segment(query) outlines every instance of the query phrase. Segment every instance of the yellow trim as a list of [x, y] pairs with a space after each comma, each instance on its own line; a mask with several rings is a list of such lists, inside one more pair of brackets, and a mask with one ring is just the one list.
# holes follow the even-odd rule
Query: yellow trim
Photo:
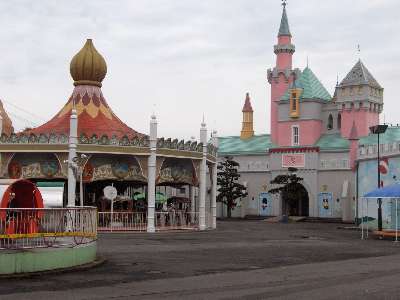
[[300, 115], [300, 108], [299, 101], [302, 90], [297, 88], [295, 89], [293, 89], [289, 90], [290, 95], [289, 106], [289, 114], [291, 118], [298, 118]]
[[49, 237], [83, 237], [96, 238], [98, 234], [94, 233], [76, 232], [58, 232], [53, 233], [40, 233], [20, 234], [4, 234], [0, 235], [0, 239], [7, 239], [5, 238], [11, 239], [28, 238]]

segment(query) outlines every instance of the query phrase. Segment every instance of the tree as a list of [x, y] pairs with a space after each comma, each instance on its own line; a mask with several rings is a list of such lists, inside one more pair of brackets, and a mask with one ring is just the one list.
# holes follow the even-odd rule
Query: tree
[[230, 157], [226, 157], [224, 161], [218, 163], [217, 181], [218, 187], [219, 185], [218, 192], [217, 201], [221, 202], [227, 206], [227, 215], [230, 219], [232, 209], [237, 206], [236, 200], [243, 197], [246, 197], [248, 194], [246, 190], [246, 187], [239, 183], [238, 180], [240, 177], [238, 170], [239, 164]]

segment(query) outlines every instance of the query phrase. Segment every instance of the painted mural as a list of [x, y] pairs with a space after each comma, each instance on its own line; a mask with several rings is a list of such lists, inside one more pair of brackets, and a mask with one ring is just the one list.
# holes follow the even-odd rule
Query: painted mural
[[44, 153], [29, 153], [31, 154], [23, 153], [18, 153], [13, 157], [8, 165], [8, 174], [9, 178], [15, 179], [19, 179], [24, 178], [24, 179], [47, 178], [63, 178], [64, 176], [61, 169], [60, 164], [56, 156], [52, 154]]
[[[364, 213], [364, 217], [366, 220], [367, 210], [367, 205], [366, 200], [362, 200], [362, 196], [378, 187], [378, 183], [377, 160], [369, 160], [367, 161], [361, 161], [359, 167], [358, 189], [359, 193], [359, 201], [358, 205], [359, 217], [360, 219], [362, 211]], [[381, 187], [389, 185], [400, 181], [400, 157], [395, 157], [391, 158], [382, 158], [380, 162], [379, 168], [381, 176], [380, 185]], [[382, 224], [384, 228], [389, 228], [393, 226], [392, 221], [392, 215], [395, 210], [392, 206], [394, 205], [394, 201], [388, 200], [390, 201], [385, 200], [382, 204]], [[370, 221], [370, 225], [375, 228], [377, 227], [377, 204], [375, 199], [370, 199], [368, 202], [368, 220]]]
[[159, 175], [157, 179], [157, 184], [184, 184], [197, 185], [198, 180], [197, 179], [195, 170], [192, 162], [190, 159], [186, 159], [166, 158], [163, 163], [160, 170]]
[[123, 155], [93, 155], [85, 165], [83, 173], [83, 178], [85, 182], [88, 182], [102, 180], [122, 180], [133, 181], [146, 182], [146, 179], [138, 162], [135, 157], [131, 156]]
[[329, 192], [320, 192], [318, 196], [318, 203], [319, 213], [319, 217], [328, 217], [328, 218], [333, 216], [333, 194]]

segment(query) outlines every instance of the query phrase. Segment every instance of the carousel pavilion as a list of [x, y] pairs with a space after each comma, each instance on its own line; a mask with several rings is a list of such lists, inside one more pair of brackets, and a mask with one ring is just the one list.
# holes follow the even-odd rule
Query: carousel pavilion
[[[56, 115], [46, 123], [36, 128], [28, 128], [21, 132], [14, 132], [11, 121], [1, 104], [0, 107], [1, 124], [0, 153], [1, 179], [8, 180], [28, 179], [38, 185], [61, 186], [60, 206], [97, 206], [99, 213], [99, 226], [110, 226], [109, 215], [111, 210], [115, 215], [114, 226], [124, 227], [118, 229], [139, 229], [136, 225], [140, 224], [142, 230], [153, 231], [162, 226], [168, 227], [168, 218], [161, 214], [169, 211], [180, 212], [186, 214], [175, 226], [184, 225], [188, 222], [201, 230], [216, 227], [216, 147], [208, 142], [206, 125], [202, 122], [200, 130], [200, 142], [157, 137], [157, 121], [155, 116], [151, 117], [149, 134], [140, 133], [129, 127], [116, 116], [107, 102], [101, 89], [107, 70], [106, 62], [93, 45], [92, 40], [88, 39], [83, 47], [73, 58], [70, 65], [70, 72], [73, 79], [74, 88], [71, 97]], [[106, 186], [116, 187], [117, 197], [112, 201], [105, 196], [103, 191]], [[43, 195], [45, 205], [47, 196]]]

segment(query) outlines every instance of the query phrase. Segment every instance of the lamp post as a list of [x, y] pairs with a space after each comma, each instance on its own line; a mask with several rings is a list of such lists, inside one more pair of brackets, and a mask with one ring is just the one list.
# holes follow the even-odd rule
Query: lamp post
[[[377, 148], [378, 146], [377, 153], [377, 159], [378, 189], [381, 187], [380, 178], [380, 134], [381, 134], [385, 133], [388, 127], [388, 125], [378, 125], [380, 124], [373, 126], [370, 127], [370, 132], [373, 134], [377, 134]], [[382, 199], [378, 197], [378, 230], [381, 231], [382, 229]]]

